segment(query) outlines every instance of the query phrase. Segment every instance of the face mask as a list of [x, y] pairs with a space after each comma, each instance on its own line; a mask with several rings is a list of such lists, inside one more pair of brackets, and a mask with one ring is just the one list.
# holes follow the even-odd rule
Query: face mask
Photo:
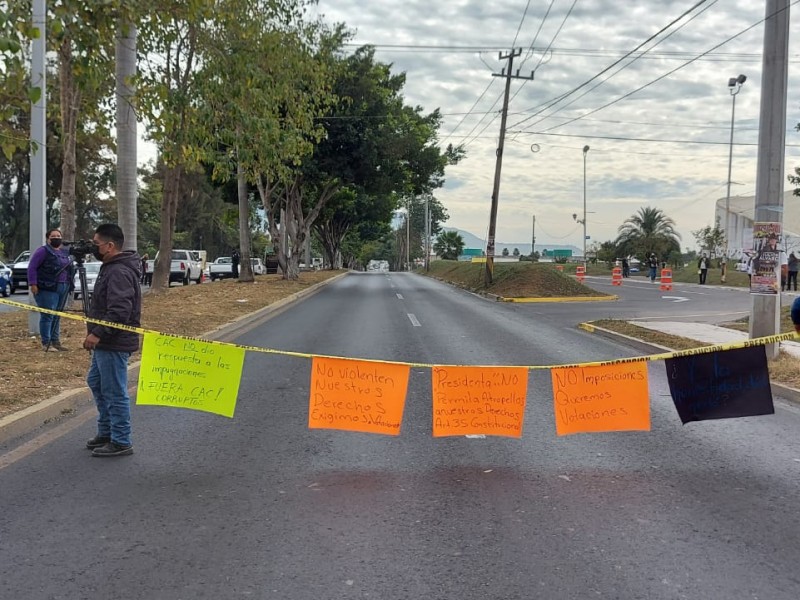
[[100, 261], [102, 261], [104, 256], [100, 251], [98, 246], [95, 246], [92, 253], [95, 258]]
[[55, 248], [57, 248], [61, 246], [63, 240], [60, 238], [52, 238], [50, 241], [50, 245]]

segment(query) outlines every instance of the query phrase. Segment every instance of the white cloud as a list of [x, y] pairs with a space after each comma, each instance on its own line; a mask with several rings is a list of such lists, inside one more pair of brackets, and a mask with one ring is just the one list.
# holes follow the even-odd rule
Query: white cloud
[[[551, 118], [533, 117], [515, 129], [514, 125], [533, 113], [533, 109], [589, 79], [695, 4], [695, 0], [578, 0], [565, 22], [572, 0], [555, 0], [535, 45], [538, 50], [521, 65], [523, 74], [536, 66], [563, 21], [564, 25], [531, 82], [514, 81], [509, 130], [537, 132], [507, 136], [498, 218], [498, 241], [521, 242], [530, 239], [531, 214], [536, 214], [537, 242], [581, 244], [582, 232], [571, 217], [583, 206], [583, 146], [588, 144], [587, 185], [588, 234], [595, 240], [613, 239], [620, 223], [644, 204], [660, 207], [675, 220], [686, 245], [694, 245], [690, 232], [712, 222], [715, 200], [726, 195], [731, 98], [727, 86], [728, 78], [743, 73], [749, 77], [736, 102], [736, 128], [732, 180], [743, 185], [733, 185], [732, 194], [752, 194], [755, 186], [763, 31], [762, 24], [722, 46], [706, 60], [698, 60], [658, 82], [582, 120], [563, 125], [566, 119], [580, 116], [643, 86], [764, 18], [764, 3], [750, 0], [707, 2], [707, 10], [618, 74]], [[513, 40], [527, 0], [491, 3], [475, 0], [433, 2], [374, 0], [368, 3], [351, 0], [320, 0], [318, 12], [331, 22], [340, 21], [357, 30], [356, 43], [508, 48]], [[453, 130], [493, 78], [494, 84], [448, 142], [462, 142], [499, 96], [503, 86], [482, 60], [499, 73], [498, 52], [442, 52], [379, 48], [376, 57], [407, 73], [406, 99], [430, 111], [438, 107], [446, 115], [442, 137]], [[488, 223], [499, 121], [488, 117], [474, 131], [486, 130], [467, 145], [468, 158], [446, 174], [453, 183], [437, 193], [452, 217], [447, 224], [484, 236]], [[787, 130], [800, 121], [800, 60], [790, 47]], [[550, 0], [532, 0], [516, 46], [529, 47], [547, 9]], [[800, 148], [787, 147], [786, 173], [800, 163]], [[682, 143], [653, 143], [606, 139], [615, 137], [677, 140]], [[799, 133], [787, 133], [787, 144], [800, 144]], [[690, 144], [686, 141], [716, 142], [720, 145]], [[530, 152], [531, 143], [540, 144], [539, 153]]]

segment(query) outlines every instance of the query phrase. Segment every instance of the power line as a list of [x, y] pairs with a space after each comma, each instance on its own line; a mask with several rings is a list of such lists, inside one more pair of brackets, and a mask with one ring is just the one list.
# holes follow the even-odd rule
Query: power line
[[491, 79], [486, 87], [480, 95], [467, 113], [465, 113], [461, 119], [455, 127], [442, 141], [443, 144], [447, 139], [451, 138], [463, 123], [466, 118], [470, 115], [480, 101], [488, 91], [494, 83], [495, 79]]
[[[442, 144], [454, 134], [473, 111], [480, 101], [488, 91], [494, 82], [496, 80], [492, 79], [469, 110], [461, 119], [452, 131], [442, 140]], [[530, 0], [528, 0], [511, 45], [512, 49], [515, 45], [530, 6]], [[499, 100], [499, 96], [492, 107], [492, 110]], [[479, 59], [486, 64], [481, 57], [481, 52], [479, 52]], [[485, 114], [484, 114], [478, 124], [485, 118]], [[476, 126], [470, 133], [478, 126]]]
[[530, 4], [531, 0], [528, 0], [521, 19], [519, 24], [513, 42], [512, 40], [511, 48], [515, 47], [520, 31], [525, 20]]
[[[696, 61], [700, 57], [726, 44], [754, 28], [785, 9], [780, 9], [772, 15], [769, 15], [727, 39], [714, 46], [709, 50], [675, 68], [646, 84], [614, 100], [588, 112], [583, 115], [574, 118], [562, 124], [553, 126], [544, 131], [549, 131], [557, 127], [562, 127], [606, 108], [637, 93], [642, 90], [662, 80]], [[800, 0], [796, 0], [788, 6], [796, 5]]]
[[697, 3], [667, 25], [644, 41], [635, 48], [616, 61], [611, 64], [589, 79], [578, 86], [552, 100], [549, 105], [538, 112], [516, 123], [511, 127], [517, 127], [523, 123], [537, 116], [549, 108], [567, 98], [575, 93], [610, 70], [625, 59], [641, 49], [641, 48], [682, 19], [696, 8], [709, 0], [699, 0]]
[[590, 93], [621, 72], [633, 64], [653, 48], [661, 44], [667, 40], [716, 4], [719, 0], [714, 0], [686, 21], [670, 32], [662, 38], [656, 41], [654, 45], [638, 56], [632, 57], [630, 61], [620, 67], [603, 80], [597, 83], [569, 102], [556, 108], [557, 109], [548, 115], [544, 116], [531, 126], [534, 126], [562, 111]]
[[[367, 46], [380, 50], [406, 50], [411, 53], [427, 53], [439, 51], [453, 53], [497, 52], [507, 50], [505, 46], [456, 46], [412, 44], [393, 44], [350, 43], [342, 45], [346, 47], [359, 48]], [[607, 49], [550, 47], [549, 51], [553, 54], [561, 54], [573, 56], [596, 57], [604, 58], [630, 55], [630, 51]], [[759, 62], [763, 59], [761, 53], [721, 52], [713, 52], [703, 56], [700, 60], [715, 62], [737, 62], [750, 61]], [[694, 56], [694, 52], [682, 51], [662, 51], [658, 52], [642, 51], [638, 58], [656, 60], [685, 60]], [[529, 53], [541, 52], [545, 49], [532, 46], [527, 49]], [[794, 54], [792, 62], [800, 62], [800, 54]]]
[[550, 3], [540, 23], [536, 33], [530, 46], [525, 56], [521, 62], [520, 68], [524, 65], [528, 58], [534, 54], [535, 50], [535, 45], [539, 35], [547, 19], [555, 1], [556, 0], [550, 0]]
[[[533, 71], [535, 73], [536, 69], [539, 67], [561, 31], [564, 25], [572, 13], [577, 0], [573, 0], [573, 2], [547, 47], [546, 47]], [[527, 82], [527, 80], [522, 82], [522, 84], [516, 91], [509, 101], [513, 101], [523, 88]], [[521, 62], [524, 64], [528, 57]], [[550, 6], [552, 6], [552, 0]], [[548, 15], [549, 13], [549, 7], [548, 9]]]
[[[628, 141], [658, 143], [694, 144], [707, 145], [721, 145], [728, 146], [730, 142], [722, 142], [698, 140], [660, 139], [644, 138], [639, 138], [619, 136], [610, 136], [571, 134], [541, 132], [525, 131], [514, 131], [510, 130], [509, 133], [520, 134], [539, 135], [574, 138], [595, 139], [601, 139], [619, 141]], [[758, 143], [750, 143], [736, 142], [734, 146], [758, 146]], [[800, 147], [800, 144], [785, 144], [785, 147]]]

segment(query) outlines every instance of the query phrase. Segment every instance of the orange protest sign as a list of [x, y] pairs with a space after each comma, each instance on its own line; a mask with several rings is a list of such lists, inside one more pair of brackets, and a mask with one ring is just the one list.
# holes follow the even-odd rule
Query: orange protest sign
[[406, 365], [333, 358], [314, 357], [312, 363], [311, 385], [309, 405], [309, 428], [334, 429], [393, 435], [399, 435], [402, 420], [410, 367]]
[[489, 367], [433, 366], [432, 371], [433, 409], [433, 437], [480, 434], [521, 438], [525, 409], [528, 378], [528, 369], [524, 367]]
[[647, 366], [645, 360], [628, 363], [601, 366], [552, 368], [552, 380], [557, 434], [561, 436], [576, 433], [609, 431], [650, 430], [650, 414], [648, 389]]

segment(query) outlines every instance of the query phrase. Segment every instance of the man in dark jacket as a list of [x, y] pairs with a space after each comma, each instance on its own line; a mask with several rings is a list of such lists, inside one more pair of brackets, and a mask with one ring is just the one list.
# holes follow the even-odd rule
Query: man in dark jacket
[[[93, 394], [98, 411], [97, 434], [87, 442], [87, 446], [95, 457], [112, 457], [132, 454], [130, 407], [130, 398], [127, 391], [127, 368], [130, 355], [139, 348], [139, 335], [134, 332], [92, 323], [87, 325], [88, 333], [83, 345], [85, 349], [92, 351], [92, 362], [87, 377], [87, 383]], [[123, 251], [124, 234], [117, 224], [102, 224], [96, 230], [93, 238], [94, 256], [103, 262], [95, 284], [88, 317], [133, 327], [139, 327], [141, 314], [141, 259], [135, 251]]]

